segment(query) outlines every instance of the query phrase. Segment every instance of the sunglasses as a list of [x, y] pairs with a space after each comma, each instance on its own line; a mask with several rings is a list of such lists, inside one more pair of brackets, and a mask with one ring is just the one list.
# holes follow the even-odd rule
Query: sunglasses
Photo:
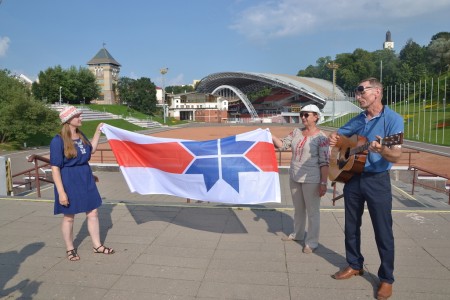
[[300, 118], [304, 117], [307, 118], [309, 117], [310, 113], [305, 112], [301, 112], [300, 114]]
[[355, 94], [358, 94], [363, 95], [366, 91], [368, 89], [375, 88], [372, 86], [358, 86], [355, 90]]

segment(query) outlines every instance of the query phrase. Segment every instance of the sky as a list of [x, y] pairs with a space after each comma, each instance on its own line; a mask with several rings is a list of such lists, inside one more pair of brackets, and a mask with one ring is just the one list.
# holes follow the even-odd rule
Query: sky
[[[7, 69], [18, 75], [23, 74], [35, 81], [40, 71], [59, 65], [66, 69], [72, 66], [87, 67], [87, 63], [104, 46], [121, 66], [119, 75], [136, 79], [143, 77], [149, 78], [158, 86], [190, 84], [211, 74], [219, 72], [258, 72], [293, 75], [310, 65], [316, 65], [317, 58], [329, 56], [333, 59], [339, 53], [352, 53], [357, 47], [371, 52], [381, 49], [389, 29], [397, 55], [409, 39], [423, 46], [428, 45], [433, 35], [439, 32], [450, 32], [450, 0], [229, 0], [81, 0], [73, 1], [51, 0], [0, 0], [0, 69]], [[160, 72], [161, 68], [169, 68], [164, 80]]]

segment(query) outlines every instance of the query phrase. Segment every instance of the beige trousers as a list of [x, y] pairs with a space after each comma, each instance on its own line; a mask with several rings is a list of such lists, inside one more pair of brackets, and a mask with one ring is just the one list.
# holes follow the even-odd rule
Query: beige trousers
[[[295, 239], [304, 241], [305, 245], [307, 245], [311, 248], [317, 248], [318, 244], [320, 228], [320, 194], [319, 196], [320, 183], [300, 183], [290, 180], [290, 186], [293, 204], [295, 209], [294, 214], [294, 231], [291, 236]], [[308, 220], [308, 224], [307, 233], [305, 230], [306, 224], [306, 220]]]

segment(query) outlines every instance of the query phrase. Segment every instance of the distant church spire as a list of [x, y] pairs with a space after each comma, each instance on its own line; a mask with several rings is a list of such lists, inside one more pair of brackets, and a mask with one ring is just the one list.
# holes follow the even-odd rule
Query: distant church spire
[[386, 33], [386, 38], [384, 43], [383, 44], [383, 49], [388, 49], [393, 50], [394, 48], [394, 42], [392, 40], [391, 36], [391, 32], [388, 30]]
[[392, 42], [391, 37], [391, 33], [392, 32], [388, 31], [386, 33], [386, 42]]

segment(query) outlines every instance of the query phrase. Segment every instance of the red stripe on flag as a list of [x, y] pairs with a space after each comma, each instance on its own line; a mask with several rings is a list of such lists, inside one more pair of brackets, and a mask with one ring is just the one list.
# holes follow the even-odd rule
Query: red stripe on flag
[[193, 156], [188, 152], [177, 142], [147, 144], [137, 144], [132, 142], [110, 139], [109, 143], [119, 165], [125, 167], [145, 167], [159, 169], [163, 171], [178, 174], [184, 173], [183, 172], [193, 159]]
[[262, 142], [258, 142], [245, 156], [249, 159], [263, 171], [266, 172], [278, 172], [278, 166], [274, 150], [274, 147], [272, 143]]

